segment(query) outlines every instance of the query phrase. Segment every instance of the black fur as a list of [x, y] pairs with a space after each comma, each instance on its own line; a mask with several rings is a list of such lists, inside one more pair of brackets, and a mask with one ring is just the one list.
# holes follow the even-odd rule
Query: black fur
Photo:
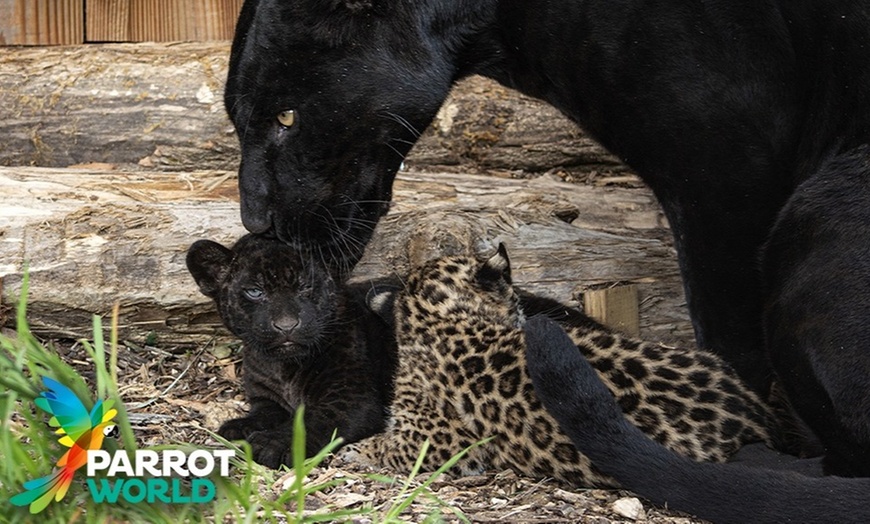
[[192, 245], [187, 254], [187, 265], [202, 292], [214, 300], [223, 323], [244, 342], [243, 364], [245, 393], [251, 408], [247, 416], [226, 421], [217, 432], [227, 439], [249, 441], [255, 461], [273, 468], [292, 464], [293, 419], [296, 409], [305, 404], [306, 452], [312, 456], [329, 442], [334, 433], [348, 444], [383, 430], [392, 389], [392, 379], [396, 362], [395, 345], [389, 326], [366, 307], [365, 296], [369, 286], [345, 286], [334, 281], [322, 263], [276, 240], [247, 235], [229, 249], [211, 241], [201, 240]]
[[[793, 315], [775, 313], [783, 288], [778, 276], [765, 283], [760, 270], [761, 251], [782, 209], [800, 183], [813, 178], [830, 156], [870, 141], [870, 5], [864, 0], [728, 0], [643, 2], [634, 0], [376, 0], [366, 1], [247, 0], [239, 21], [226, 88], [226, 105], [241, 140], [240, 192], [243, 222], [251, 232], [271, 232], [284, 241], [321, 248], [339, 270], [349, 269], [358, 259], [377, 219], [387, 211], [395, 172], [420, 132], [430, 123], [455, 80], [477, 72], [549, 102], [576, 121], [641, 175], [659, 198], [673, 231], [697, 343], [721, 354], [755, 388], [765, 394], [775, 371], [801, 413], [829, 450], [858, 460], [857, 468], [835, 457], [828, 462], [829, 471], [850, 474], [870, 473], [865, 451], [870, 443], [870, 411], [863, 409], [868, 398], [853, 394], [837, 399], [842, 409], [831, 414], [813, 381], [832, 392], [850, 390], [849, 376], [870, 366], [868, 354], [804, 347], [804, 338], [788, 336], [798, 328]], [[788, 242], [817, 242], [818, 238], [790, 238], [779, 226], [766, 252], [767, 268], [802, 260]], [[866, 206], [856, 210], [844, 196], [831, 195], [825, 221], [842, 226], [853, 212], [870, 219]], [[833, 241], [812, 245], [812, 260], [832, 258], [869, 243], [864, 237], [846, 248]], [[859, 341], [853, 324], [840, 320], [817, 339]], [[841, 302], [859, 306], [868, 299], [857, 287], [839, 290]], [[813, 279], [801, 275], [786, 282], [814, 295]], [[286, 109], [297, 110], [296, 124], [287, 129], [275, 117]], [[838, 186], [856, 166], [848, 166], [827, 178]], [[845, 438], [829, 435], [834, 427], [852, 428]], [[852, 265], [865, 282], [870, 272], [865, 266]], [[763, 333], [769, 333], [772, 368]]]
[[772, 358], [777, 369], [789, 371], [783, 382], [794, 409], [807, 420], [815, 422], [814, 427], [826, 447], [825, 471], [847, 476], [870, 476], [870, 325], [870, 157], [870, 148], [861, 148], [850, 153], [831, 157], [818, 173], [799, 186], [779, 217], [766, 250], [764, 272], [770, 291], [765, 317]]
[[625, 419], [610, 392], [559, 325], [543, 316], [529, 318], [524, 328], [528, 367], [538, 397], [579, 450], [588, 456], [601, 471], [615, 478], [621, 485], [658, 505], [690, 513], [719, 524], [766, 524], [793, 523], [834, 524], [870, 522], [870, 507], [865, 502], [870, 489], [870, 479], [846, 479], [838, 477], [813, 478], [792, 472], [753, 468], [735, 464], [698, 463], [680, 456], [652, 440]]
[[[315, 244], [328, 253], [338, 269], [349, 270], [357, 262], [379, 218], [388, 210], [393, 179], [404, 157], [438, 109], [451, 86], [453, 75], [440, 44], [425, 37], [429, 29], [420, 26], [410, 3], [398, 5], [391, 1], [373, 1], [368, 9], [359, 6], [365, 2], [322, 2], [304, 0], [251, 2], [245, 4], [237, 26], [225, 96], [226, 108], [238, 131], [243, 152], [240, 173], [241, 213], [245, 228], [256, 233], [271, 231], [284, 241]], [[290, 129], [280, 125], [275, 116], [286, 108], [296, 110], [296, 122]], [[364, 65], [368, 74], [359, 74]]]

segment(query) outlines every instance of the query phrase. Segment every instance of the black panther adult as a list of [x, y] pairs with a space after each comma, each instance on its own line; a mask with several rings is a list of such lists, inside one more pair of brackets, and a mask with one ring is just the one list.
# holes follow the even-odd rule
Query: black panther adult
[[[789, 332], [788, 317], [768, 314], [770, 325], [762, 326], [764, 304], [793, 300], [795, 295], [775, 295], [779, 285], [766, 286], [759, 271], [761, 248], [774, 227], [776, 216], [798, 184], [813, 177], [827, 156], [868, 142], [870, 131], [870, 5], [864, 0], [725, 0], [642, 2], [635, 0], [285, 0], [248, 0], [242, 10], [232, 53], [226, 92], [227, 108], [241, 139], [240, 191], [243, 224], [252, 232], [272, 232], [286, 242], [312, 244], [331, 253], [338, 265], [348, 269], [358, 260], [377, 220], [388, 210], [393, 178], [405, 154], [434, 116], [455, 80], [477, 72], [552, 103], [635, 169], [656, 193], [672, 226], [697, 342], [723, 355], [757, 390], [764, 391], [772, 377], [762, 332]], [[851, 351], [848, 359], [801, 343], [774, 336], [772, 354], [810, 355], [814, 373], [837, 377], [841, 368], [856, 365]], [[851, 414], [848, 400], [823, 391], [835, 416], [857, 418], [841, 427], [860, 427], [850, 438], [865, 458], [870, 447], [870, 413]], [[790, 368], [796, 359], [777, 358], [775, 370], [789, 392], [799, 392], [807, 375]], [[847, 471], [837, 467], [853, 457], [828, 461], [831, 472], [870, 475], [870, 462], [862, 458]], [[795, 402], [807, 422], [825, 439], [820, 427], [829, 420]], [[772, 243], [767, 256], [772, 260], [790, 256], [781, 243]], [[839, 291], [846, 302], [865, 300], [854, 288]], [[870, 399], [870, 379], [852, 395]], [[839, 338], [856, 344], [848, 332]]]

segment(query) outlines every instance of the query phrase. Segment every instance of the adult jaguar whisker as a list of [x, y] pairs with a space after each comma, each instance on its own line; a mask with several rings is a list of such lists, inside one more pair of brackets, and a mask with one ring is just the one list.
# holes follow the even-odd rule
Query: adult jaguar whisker
[[401, 116], [395, 113], [391, 112], [386, 112], [381, 115], [400, 123], [399, 124], [407, 130], [412, 133], [413, 137], [416, 139], [420, 137], [423, 134], [413, 126], [408, 120]]

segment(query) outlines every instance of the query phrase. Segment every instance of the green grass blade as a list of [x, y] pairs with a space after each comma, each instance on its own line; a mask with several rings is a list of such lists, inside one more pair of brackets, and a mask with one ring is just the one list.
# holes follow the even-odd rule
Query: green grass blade
[[[472, 450], [492, 440], [492, 437], [474, 443], [453, 456], [433, 473], [406, 497], [404, 495], [404, 489], [397, 499], [400, 499], [398, 503], [394, 504], [387, 512], [385, 520], [393, 521], [413, 503], [415, 499], [428, 490], [429, 486], [443, 473], [447, 471]], [[409, 481], [417, 475], [424, 456], [428, 448], [428, 439], [423, 446], [408, 481], [407, 486], [411, 483]]]
[[303, 488], [304, 479], [308, 472], [305, 467], [306, 443], [306, 433], [304, 425], [304, 405], [300, 405], [295, 412], [292, 448], [293, 462], [295, 473], [293, 488], [296, 494], [296, 504], [297, 520], [301, 523], [304, 519], [305, 495]]

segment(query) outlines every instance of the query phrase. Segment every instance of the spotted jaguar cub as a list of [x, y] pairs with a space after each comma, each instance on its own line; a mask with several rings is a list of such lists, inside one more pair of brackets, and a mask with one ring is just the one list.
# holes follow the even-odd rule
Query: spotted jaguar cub
[[429, 438], [431, 448], [423, 466], [433, 470], [455, 454], [483, 438], [493, 437], [492, 441], [474, 449], [459, 463], [463, 473], [509, 468], [530, 476], [548, 476], [581, 486], [613, 486], [616, 482], [596, 469], [574, 446], [536, 397], [525, 363], [522, 326], [525, 315], [544, 313], [562, 325], [614, 395], [627, 418], [655, 440], [692, 459], [707, 461], [723, 461], [747, 442], [771, 442], [772, 415], [758, 397], [741, 384], [732, 370], [711, 353], [678, 349], [634, 340], [610, 331], [579, 312], [550, 300], [521, 294], [511, 286], [510, 265], [504, 246], [484, 264], [468, 258], [444, 258], [429, 263], [408, 276], [405, 288], [394, 298], [393, 319], [400, 355], [387, 431], [343, 449], [343, 458], [407, 471], [414, 463], [424, 441]]
[[248, 440], [256, 462], [275, 468], [282, 464], [291, 465], [290, 445], [293, 437], [293, 417], [300, 404], [305, 404], [306, 447], [309, 454], [316, 453], [329, 442], [334, 432], [350, 443], [382, 430], [392, 387], [392, 375], [395, 368], [395, 347], [389, 326], [366, 306], [365, 296], [370, 286], [350, 286], [336, 282], [323, 262], [276, 240], [249, 235], [243, 237], [230, 249], [212, 241], [200, 240], [190, 246], [186, 264], [202, 292], [215, 301], [219, 314], [227, 328], [243, 341], [243, 376], [245, 392], [251, 407], [247, 416], [227, 421], [217, 430], [220, 435], [231, 440]]

